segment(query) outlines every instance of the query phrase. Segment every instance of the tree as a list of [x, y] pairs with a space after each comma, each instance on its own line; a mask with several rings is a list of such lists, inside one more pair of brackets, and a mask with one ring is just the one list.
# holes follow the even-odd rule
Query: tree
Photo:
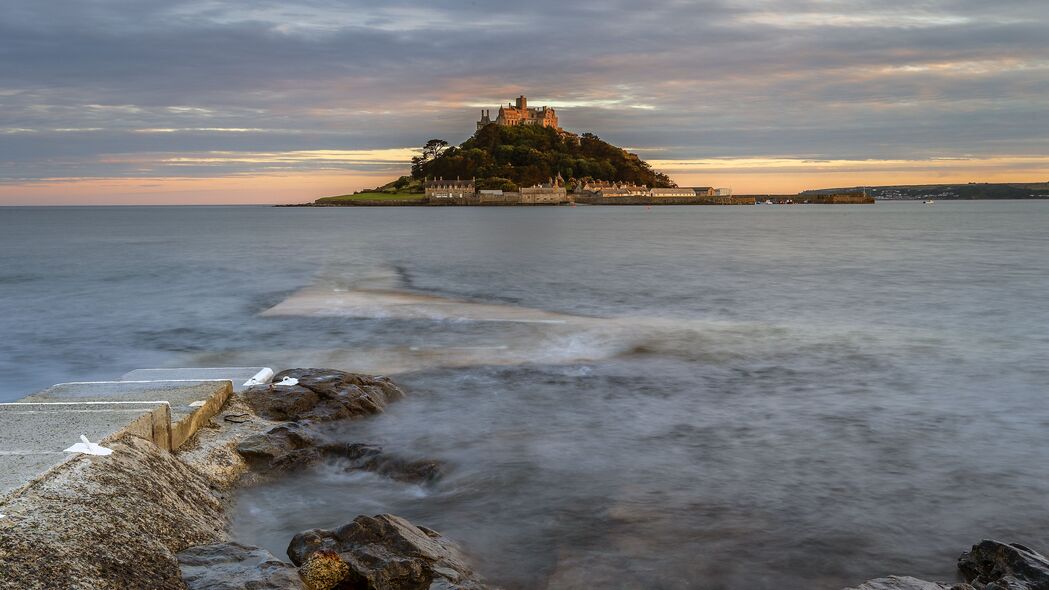
[[412, 159], [412, 178], [420, 180], [428, 177], [498, 179], [492, 183], [499, 186], [501, 178], [520, 186], [529, 186], [537, 182], [544, 182], [560, 173], [565, 179], [591, 177], [596, 180], [630, 182], [656, 187], [674, 187], [670, 178], [658, 172], [636, 155], [603, 141], [595, 135], [588, 133], [578, 136], [563, 133], [551, 128], [530, 125], [512, 126], [486, 125], [460, 146], [455, 148], [443, 140], [433, 139], [426, 143], [420, 154]]
[[441, 139], [431, 139], [422, 147], [422, 152], [424, 161], [427, 161], [435, 159], [449, 146], [449, 142]]

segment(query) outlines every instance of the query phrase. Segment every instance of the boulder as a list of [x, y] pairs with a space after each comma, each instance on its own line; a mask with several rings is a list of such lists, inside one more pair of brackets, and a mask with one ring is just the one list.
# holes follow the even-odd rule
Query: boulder
[[314, 419], [318, 414], [315, 410], [322, 399], [314, 392], [304, 387], [269, 384], [250, 386], [241, 393], [253, 411], [264, 418], [277, 421], [292, 421], [310, 417]]
[[302, 578], [309, 581], [310, 590], [329, 590], [335, 587], [344, 580], [351, 578], [351, 570], [338, 554], [330, 550], [320, 550], [313, 553], [301, 564], [299, 571]]
[[958, 566], [965, 579], [979, 590], [1049, 590], [1049, 559], [1020, 544], [1007, 544], [992, 540], [983, 540], [959, 558]]
[[295, 567], [280, 560], [264, 549], [232, 542], [192, 547], [176, 555], [187, 590], [290, 590], [305, 589], [304, 585]]
[[237, 444], [237, 451], [254, 467], [262, 471], [284, 471], [311, 464], [324, 457], [321, 448], [333, 443], [331, 439], [298, 422], [291, 422], [274, 427], [263, 433], [246, 437]]
[[269, 474], [296, 470], [325, 459], [338, 459], [345, 470], [367, 470], [401, 481], [412, 483], [430, 483], [441, 475], [441, 464], [432, 460], [410, 460], [385, 453], [380, 445], [339, 442], [300, 423], [292, 422], [275, 427], [264, 433], [250, 436], [239, 443], [236, 450], [258, 471]]
[[[291, 421], [305, 420], [326, 421], [362, 417], [379, 413], [391, 402], [404, 397], [404, 392], [386, 377], [362, 375], [331, 369], [290, 369], [277, 374], [271, 384], [250, 387], [241, 392], [255, 413], [270, 420]], [[298, 380], [296, 385], [281, 385], [286, 378]]]
[[[324, 578], [316, 581], [320, 588], [331, 588], [341, 584], [347, 587], [375, 590], [424, 590], [442, 588], [453, 590], [479, 590], [487, 587], [467, 564], [458, 547], [435, 531], [416, 526], [404, 519], [393, 515], [382, 514], [374, 517], [358, 516], [354, 521], [335, 530], [314, 529], [296, 535], [289, 545], [288, 554], [292, 562], [303, 567], [301, 572], [307, 584], [312, 586], [316, 583], [312, 576], [315, 568]], [[334, 568], [330, 562], [333, 554], [347, 567], [341, 570], [342, 576], [332, 584]], [[322, 562], [323, 566], [312, 567], [313, 562]]]
[[943, 583], [930, 582], [907, 576], [889, 576], [868, 581], [858, 586], [845, 589], [846, 590], [973, 590], [972, 587], [966, 584], [962, 585], [951, 585]]

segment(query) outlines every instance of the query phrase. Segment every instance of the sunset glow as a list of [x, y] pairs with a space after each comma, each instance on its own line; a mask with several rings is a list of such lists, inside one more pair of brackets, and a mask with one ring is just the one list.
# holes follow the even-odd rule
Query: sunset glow
[[683, 185], [731, 186], [737, 193], [789, 193], [800, 189], [847, 185], [955, 182], [1043, 182], [1049, 178], [1049, 40], [1049, 4], [1024, 2], [984, 3], [950, 0], [923, 3], [809, 2], [790, 0], [776, 3], [702, 2], [613, 3], [620, 17], [606, 20], [607, 2], [478, 5], [452, 1], [371, 3], [300, 0], [289, 3], [180, 1], [121, 3], [39, 3], [17, 0], [0, 8], [6, 43], [0, 66], [0, 204], [302, 202], [381, 184], [405, 172], [416, 147], [435, 136], [456, 144], [469, 137], [480, 108], [491, 108], [518, 94], [528, 94], [535, 105], [555, 106], [566, 130], [593, 132], [615, 145], [626, 145]]

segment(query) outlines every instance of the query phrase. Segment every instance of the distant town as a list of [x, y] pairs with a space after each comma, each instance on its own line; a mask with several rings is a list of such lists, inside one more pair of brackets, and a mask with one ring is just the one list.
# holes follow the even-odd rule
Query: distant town
[[625, 204], [647, 204], [653, 202], [690, 202], [706, 204], [754, 204], [754, 197], [734, 198], [730, 189], [705, 187], [652, 188], [638, 184], [609, 181], [591, 181], [577, 183], [570, 192], [563, 178], [559, 176], [544, 183], [539, 183], [513, 191], [505, 191], [501, 189], [478, 189], [475, 179], [461, 180], [429, 179], [425, 181], [424, 194], [429, 204], [456, 204], [460, 205], [477, 204], [502, 204], [553, 205], [570, 203], [607, 204], [610, 199]]

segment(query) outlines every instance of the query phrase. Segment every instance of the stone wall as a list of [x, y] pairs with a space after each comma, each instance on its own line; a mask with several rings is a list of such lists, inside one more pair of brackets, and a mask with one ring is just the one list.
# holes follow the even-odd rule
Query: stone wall
[[751, 196], [708, 196], [686, 197], [642, 197], [634, 196], [608, 197], [592, 194], [576, 194], [573, 199], [579, 203], [595, 205], [687, 205], [755, 205], [755, 198]]

